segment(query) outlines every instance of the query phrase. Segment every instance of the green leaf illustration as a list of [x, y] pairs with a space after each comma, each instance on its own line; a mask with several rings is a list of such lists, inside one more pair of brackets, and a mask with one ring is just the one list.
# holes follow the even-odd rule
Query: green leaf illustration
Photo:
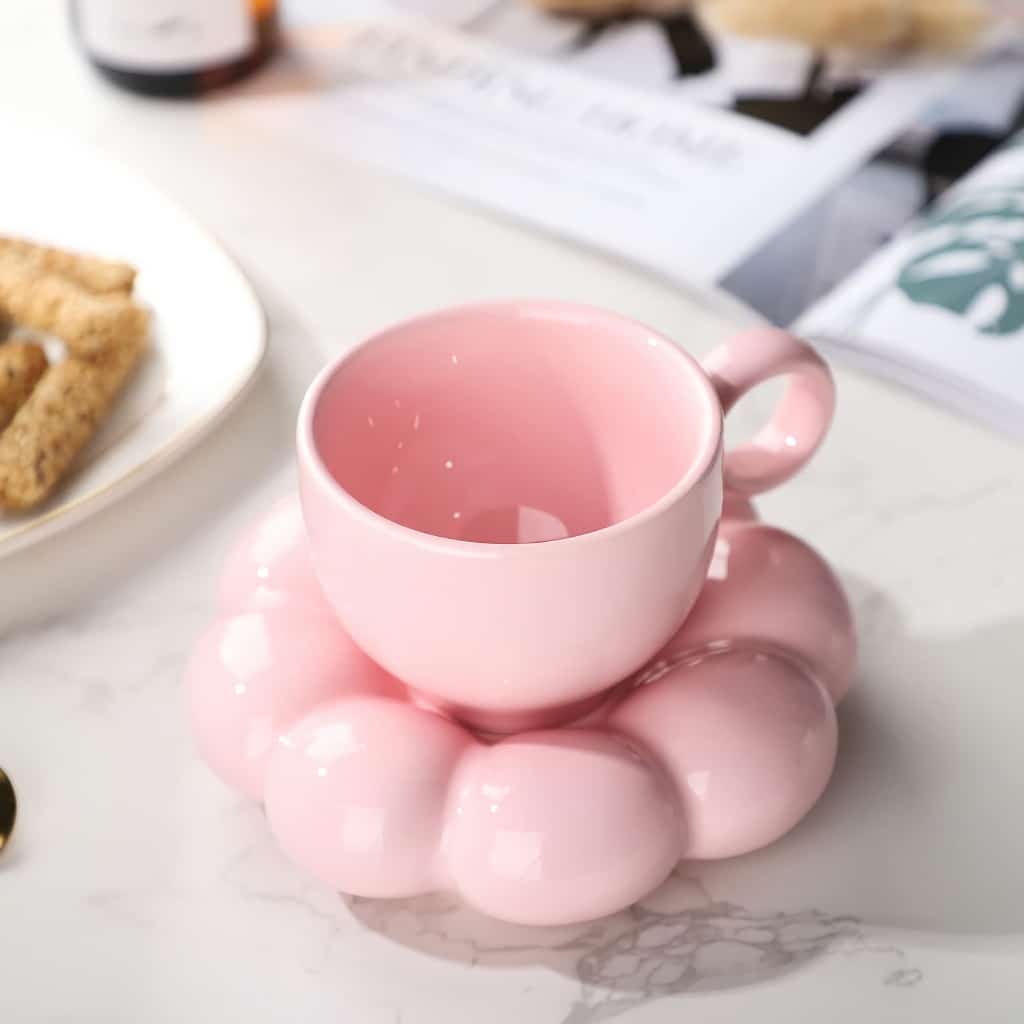
[[912, 302], [942, 308], [968, 320], [983, 334], [1004, 338], [1024, 329], [1024, 192], [1002, 188], [962, 199], [929, 220], [925, 233], [935, 236], [935, 244], [916, 255], [902, 270], [896, 285]]

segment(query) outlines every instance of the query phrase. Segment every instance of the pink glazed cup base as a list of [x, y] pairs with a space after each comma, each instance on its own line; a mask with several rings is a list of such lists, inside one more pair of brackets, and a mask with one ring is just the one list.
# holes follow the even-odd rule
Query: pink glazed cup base
[[201, 755], [226, 783], [265, 805], [271, 832], [297, 865], [334, 889], [366, 897], [397, 897], [453, 889], [469, 904], [500, 919], [527, 924], [564, 924], [598, 917], [627, 907], [658, 886], [681, 860], [729, 857], [755, 850], [791, 830], [815, 804], [831, 776], [837, 745], [835, 705], [847, 691], [855, 661], [855, 636], [847, 602], [830, 568], [811, 548], [785, 532], [745, 518], [725, 519], [707, 580], [696, 605], [675, 637], [647, 668], [615, 688], [586, 717], [554, 729], [525, 722], [527, 731], [499, 738], [477, 732], [422, 705], [352, 643], [329, 609], [313, 575], [298, 501], [288, 497], [244, 533], [228, 561], [222, 580], [220, 617], [198, 643], [186, 677], [191, 719]]

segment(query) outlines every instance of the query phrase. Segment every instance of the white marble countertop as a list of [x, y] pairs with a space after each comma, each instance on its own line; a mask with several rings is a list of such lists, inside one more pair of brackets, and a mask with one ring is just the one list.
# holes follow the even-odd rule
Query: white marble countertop
[[1019, 537], [1024, 514], [1022, 449], [879, 383], [840, 371], [840, 412], [831, 440], [810, 471], [762, 505], [768, 519], [804, 535], [838, 565], [855, 605], [864, 642], [859, 690], [843, 708], [840, 762], [833, 785], [811, 818], [775, 848], [731, 864], [685, 868], [650, 906], [592, 926], [540, 933], [483, 922], [443, 898], [394, 903], [350, 902], [298, 876], [272, 846], [259, 810], [228, 793], [198, 761], [187, 733], [178, 678], [191, 643], [212, 610], [213, 583], [232, 530], [293, 484], [290, 428], [301, 392], [325, 354], [393, 318], [443, 303], [489, 296], [534, 294], [593, 300], [645, 319], [703, 352], [726, 327], [720, 316], [699, 312], [692, 300], [603, 260], [443, 202], [319, 151], [275, 144], [251, 117], [236, 125], [229, 101], [201, 106], [145, 102], [99, 84], [74, 53], [58, 5], [17, 3], [0, 6], [1, 101], [85, 137], [140, 168], [220, 236], [249, 272], [265, 303], [272, 330], [270, 362], [250, 397], [209, 439], [148, 486], [76, 529], [0, 564], [0, 761], [19, 787], [21, 814], [16, 840], [0, 861], [0, 1016], [9, 1021], [358, 1021], [367, 1024], [549, 1021], [591, 1024], [614, 1019], [642, 1022], [762, 1020], [1010, 1020], [1024, 1003], [1024, 835], [1020, 827], [1022, 702], [1014, 699], [1024, 664], [1024, 588]]

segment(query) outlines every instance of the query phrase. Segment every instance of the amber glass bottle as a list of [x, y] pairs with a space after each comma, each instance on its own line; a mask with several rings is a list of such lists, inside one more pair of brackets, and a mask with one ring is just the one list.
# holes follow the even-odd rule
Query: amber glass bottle
[[277, 0], [71, 0], [71, 16], [75, 33], [87, 57], [103, 75], [123, 88], [151, 95], [195, 97], [242, 78], [264, 63], [276, 46], [278, 35]]

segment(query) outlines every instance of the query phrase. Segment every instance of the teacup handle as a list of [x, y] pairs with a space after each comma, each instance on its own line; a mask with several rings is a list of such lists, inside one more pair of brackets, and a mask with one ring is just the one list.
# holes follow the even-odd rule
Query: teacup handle
[[835, 406], [835, 390], [832, 375], [826, 363], [811, 347], [785, 331], [772, 328], [758, 328], [740, 333], [712, 351], [703, 362], [703, 368], [710, 378], [726, 415], [744, 394], [770, 378], [783, 375], [789, 377], [787, 389], [769, 421], [750, 442], [726, 452], [724, 462], [724, 489], [746, 495], [757, 494], [781, 484], [797, 473], [815, 453], [829, 429]]

